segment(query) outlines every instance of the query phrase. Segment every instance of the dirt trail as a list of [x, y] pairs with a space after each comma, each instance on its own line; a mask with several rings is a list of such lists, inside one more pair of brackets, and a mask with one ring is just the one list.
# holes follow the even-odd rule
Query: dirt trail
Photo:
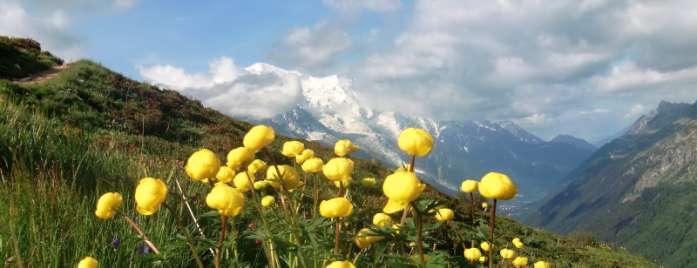
[[35, 74], [31, 76], [20, 79], [15, 81], [16, 83], [25, 85], [38, 83], [51, 79], [56, 76], [63, 70], [68, 68], [71, 64], [62, 64], [64, 65], [55, 66], [48, 70]]

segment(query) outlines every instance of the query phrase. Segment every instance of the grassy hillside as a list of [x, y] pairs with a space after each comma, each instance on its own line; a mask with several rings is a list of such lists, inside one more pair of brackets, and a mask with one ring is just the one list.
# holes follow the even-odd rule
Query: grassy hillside
[[549, 199], [531, 216], [530, 223], [561, 232], [583, 231], [592, 233], [602, 240], [616, 243], [669, 267], [687, 267], [697, 264], [697, 257], [694, 253], [697, 248], [697, 213], [694, 209], [697, 198], [693, 191], [697, 188], [697, 154], [694, 149], [697, 144], [697, 105], [662, 103], [655, 115], [644, 117], [635, 124], [630, 133], [606, 145], [570, 176], [571, 183], [565, 190]]
[[[0, 79], [0, 221], [7, 223], [0, 226], [0, 257], [6, 266], [29, 267], [71, 267], [84, 256], [95, 256], [105, 267], [192, 267], [194, 261], [188, 249], [185, 233], [196, 234], [197, 230], [178, 196], [175, 179], [181, 183], [202, 226], [215, 226], [217, 218], [206, 205], [205, 197], [210, 187], [192, 181], [183, 173], [184, 160], [199, 147], [211, 148], [222, 160], [226, 151], [241, 145], [241, 138], [250, 126], [209, 109], [174, 92], [133, 81], [89, 61], [79, 61], [49, 80], [30, 84], [20, 84]], [[342, 257], [354, 258], [358, 267], [415, 266], [413, 259], [414, 223], [410, 218], [395, 237], [361, 252], [351, 241], [355, 235], [354, 231], [368, 225], [373, 214], [380, 211], [386, 202], [379, 185], [388, 172], [377, 163], [355, 159], [354, 178], [377, 177], [378, 185], [371, 187], [353, 183], [348, 190], [356, 211], [345, 222], [345, 232], [342, 236]], [[559, 236], [527, 227], [509, 219], [499, 218], [496, 245], [509, 245], [512, 237], [520, 237], [527, 245], [519, 252], [534, 260], [545, 259], [560, 267], [656, 267], [651, 262], [596, 242], [586, 236]], [[455, 219], [444, 225], [428, 221], [424, 243], [429, 267], [461, 267], [467, 265], [463, 257], [463, 244], [483, 239], [486, 224], [479, 211], [477, 224], [472, 226], [465, 203], [428, 190], [421, 199], [436, 201], [455, 210]], [[299, 245], [290, 239], [296, 229], [290, 228], [276, 204], [266, 216], [273, 231], [270, 238], [282, 254], [283, 266], [298, 266], [293, 255], [302, 252], [321, 262], [306, 265], [323, 268], [322, 261], [340, 257], [331, 255], [334, 237], [331, 220], [300, 217], [297, 228], [308, 240]], [[263, 236], [255, 209], [246, 209], [234, 221], [226, 246], [237, 248], [226, 259], [228, 265], [262, 267], [265, 260], [259, 241]], [[155, 216], [145, 217], [134, 213], [133, 191], [139, 179], [147, 176], [163, 178], [170, 188], [172, 210], [161, 209]], [[125, 201], [121, 211], [133, 218], [163, 254], [146, 253], [144, 243], [122, 219], [98, 220], [94, 214], [96, 201], [100, 194], [111, 191], [121, 192]], [[204, 228], [205, 239], [193, 234], [195, 250], [207, 265], [212, 266], [213, 258], [207, 251], [215, 242], [218, 232], [215, 228]], [[278, 152], [286, 138], [280, 137], [270, 147], [270, 155], [263, 158], [270, 163], [292, 163]], [[310, 188], [288, 193], [303, 206], [307, 204]], [[324, 159], [329, 159], [334, 152], [309, 142], [304, 143]], [[321, 200], [335, 195], [333, 186], [321, 179]], [[178, 222], [184, 226], [184, 233], [178, 227]]]
[[45, 51], [42, 51], [39, 43], [31, 39], [15, 38], [0, 36], [0, 79], [16, 79], [26, 77], [49, 69], [54, 66], [63, 64], [62, 60]]

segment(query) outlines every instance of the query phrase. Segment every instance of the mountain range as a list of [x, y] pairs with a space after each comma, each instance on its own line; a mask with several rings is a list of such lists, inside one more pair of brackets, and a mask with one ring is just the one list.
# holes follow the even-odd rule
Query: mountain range
[[407, 160], [396, 146], [396, 138], [403, 129], [410, 127], [423, 128], [432, 134], [436, 142], [434, 153], [423, 159], [418, 159], [417, 168], [434, 187], [449, 195], [456, 195], [461, 181], [467, 178], [479, 178], [487, 172], [494, 170], [508, 173], [520, 184], [521, 192], [517, 202], [525, 203], [538, 200], [548, 193], [554, 191], [570, 171], [593, 153], [596, 147], [581, 139], [568, 135], [561, 135], [548, 141], [543, 140], [510, 121], [437, 120], [390, 111], [379, 111], [369, 108], [360, 101], [349, 80], [336, 75], [317, 77], [303, 75], [296, 71], [289, 71], [266, 64], [255, 64], [245, 68], [247, 72], [258, 75], [270, 74], [279, 77], [297, 76], [300, 81], [301, 95], [299, 102], [289, 110], [273, 117], [255, 122], [270, 124], [281, 133], [293, 137], [330, 144], [341, 138], [349, 138], [361, 147], [360, 157], [376, 159], [394, 167], [404, 164]]
[[661, 102], [655, 111], [638, 119], [628, 130], [626, 134], [605, 145], [571, 173], [565, 180], [571, 183], [561, 191], [544, 200], [527, 219], [529, 223], [563, 233], [576, 232], [589, 232], [601, 239], [617, 243], [669, 267], [693, 267], [697, 262], [697, 201], [697, 125], [697, 103], [690, 104]]

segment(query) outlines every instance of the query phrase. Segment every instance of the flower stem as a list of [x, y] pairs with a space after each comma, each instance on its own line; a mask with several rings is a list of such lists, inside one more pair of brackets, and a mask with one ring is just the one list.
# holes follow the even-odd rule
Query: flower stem
[[131, 218], [124, 214], [122, 216], [126, 221], [138, 234], [143, 240], [146, 245], [158, 255], [160, 255], [160, 251], [157, 248], [145, 234], [139, 226], [139, 225], [134, 222]]
[[[206, 239], [206, 237], [200, 226], [196, 217], [188, 201], [188, 199], [184, 193], [180, 183], [178, 179], [175, 177], [174, 179], [179, 191], [182, 198], [189, 214], [189, 215], [194, 223], [200, 235], [203, 239]], [[213, 255], [214, 255], [214, 251], [212, 248], [208, 248], [209, 252]]]
[[423, 250], [422, 233], [422, 227], [423, 229], [422, 222], [422, 218], [420, 213], [415, 208], [414, 212], [416, 219], [417, 236], [416, 239], [417, 248], [419, 255], [421, 264], [425, 264], [425, 259]]
[[475, 205], [474, 194], [471, 192], [469, 193], [471, 206], [470, 209], [470, 215], [472, 222], [473, 227], [475, 224], [475, 220], [474, 213]]
[[489, 251], [489, 268], [493, 267], [493, 262], [494, 240], [494, 230], [495, 226], [497, 201], [496, 199], [493, 199], [493, 206], [490, 214], [489, 231], [490, 250]]
[[336, 218], [335, 229], [335, 240], [334, 255], [339, 255], [340, 234], [341, 222], [341, 218]]
[[226, 227], [227, 225], [226, 220], [227, 220], [225, 215], [221, 215], [221, 235], [216, 247], [215, 264], [215, 268], [220, 268], [221, 266], [221, 254], [222, 256], [221, 248], [225, 238], [226, 232]]
[[185, 236], [187, 241], [187, 245], [196, 263], [198, 268], [203, 268], [205, 267], [193, 244], [193, 240], [189, 231], [185, 227], [182, 222], [180, 218], [174, 209], [166, 203], [161, 204], [170, 211], [175, 220], [177, 226], [180, 230]]

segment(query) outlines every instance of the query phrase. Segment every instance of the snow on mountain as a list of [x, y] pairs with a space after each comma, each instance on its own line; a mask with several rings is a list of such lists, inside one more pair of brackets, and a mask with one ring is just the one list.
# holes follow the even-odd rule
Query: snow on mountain
[[[269, 124], [283, 134], [320, 142], [330, 145], [339, 139], [348, 138], [358, 144], [362, 152], [359, 156], [375, 158], [395, 167], [405, 163], [409, 159], [397, 148], [396, 139], [402, 130], [409, 127], [423, 128], [432, 134], [436, 142], [433, 153], [427, 157], [418, 159], [417, 164], [419, 171], [423, 172], [424, 180], [445, 193], [456, 194], [460, 181], [466, 178], [477, 178], [492, 170], [510, 173], [521, 183], [521, 195], [529, 195], [534, 191], [546, 192], [547, 185], [560, 179], [578, 163], [592, 153], [584, 149], [558, 143], [549, 143], [526, 131], [511, 121], [494, 122], [488, 121], [442, 121], [421, 117], [410, 116], [390, 111], [378, 111], [370, 109], [362, 104], [353, 88], [350, 80], [336, 75], [317, 77], [303, 75], [295, 71], [288, 71], [266, 64], [255, 64], [246, 68], [248, 72], [260, 75], [270, 73], [281, 76], [292, 75], [300, 79], [302, 97], [300, 102], [290, 110], [261, 122]], [[567, 154], [560, 158], [558, 154]]]

